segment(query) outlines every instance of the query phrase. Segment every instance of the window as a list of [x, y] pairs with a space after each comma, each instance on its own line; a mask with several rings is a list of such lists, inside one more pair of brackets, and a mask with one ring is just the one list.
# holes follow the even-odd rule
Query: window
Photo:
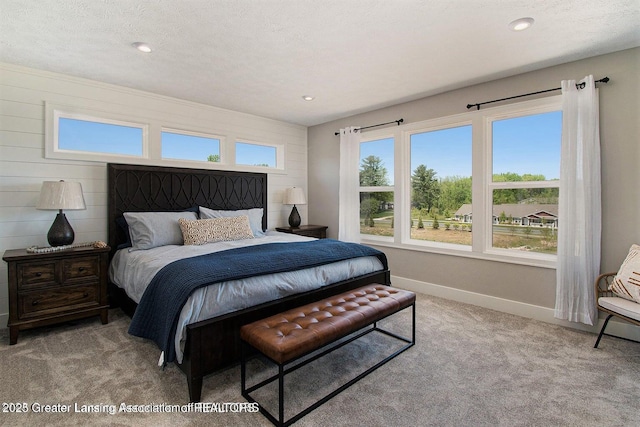
[[165, 130], [161, 134], [162, 158], [169, 159], [175, 159], [196, 161], [221, 162], [220, 146], [221, 142], [220, 138], [184, 131]]
[[472, 125], [465, 125], [410, 134], [410, 162], [411, 166], [410, 187], [410, 217], [409, 222], [411, 240], [438, 242], [470, 246], [472, 241], [471, 213], [472, 193]]
[[74, 114], [67, 114], [56, 111], [53, 151], [59, 152], [86, 153], [99, 153], [124, 156], [143, 157], [145, 150], [147, 129], [146, 125]]
[[518, 251], [526, 251], [555, 254], [557, 248], [559, 180], [562, 119], [561, 110], [542, 113], [525, 115], [495, 120], [490, 119], [491, 127], [492, 177], [490, 184], [492, 213], [491, 224], [491, 247]]
[[365, 242], [370, 241], [395, 247], [554, 268], [557, 254], [557, 232], [563, 221], [558, 215], [561, 132], [562, 128], [561, 96], [554, 96], [403, 125], [380, 131], [364, 132], [362, 136], [360, 163], [361, 238]]
[[360, 234], [371, 236], [379, 236], [393, 238], [394, 232], [394, 138], [385, 138], [360, 142], [360, 167], [359, 171], [360, 185]]
[[240, 142], [236, 142], [235, 146], [236, 154], [236, 164], [273, 168], [280, 167], [282, 161], [278, 161], [279, 151], [277, 146], [256, 143]]
[[[83, 107], [45, 102], [45, 158], [102, 162], [115, 162], [145, 164], [156, 164], [181, 167], [214, 167], [218, 169], [227, 169], [282, 174], [285, 170], [285, 144], [300, 144], [298, 137], [291, 135], [281, 135], [275, 131], [264, 131], [264, 138], [282, 138], [282, 144], [261, 141], [239, 140], [219, 134], [200, 118], [180, 115], [173, 116], [163, 111], [147, 111], [119, 104], [101, 106], [105, 110], [95, 110]], [[299, 165], [306, 161], [306, 151], [294, 149], [291, 164]]]

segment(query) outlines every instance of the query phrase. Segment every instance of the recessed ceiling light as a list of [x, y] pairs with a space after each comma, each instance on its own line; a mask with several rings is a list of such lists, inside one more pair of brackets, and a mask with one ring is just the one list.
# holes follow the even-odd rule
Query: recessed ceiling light
[[306, 101], [311, 101], [315, 99], [313, 96], [305, 95], [301, 97]]
[[521, 18], [513, 21], [508, 25], [511, 30], [516, 31], [522, 31], [527, 29], [533, 25], [535, 19], [528, 17], [524, 18]]
[[148, 44], [143, 42], [136, 42], [131, 45], [140, 51], [146, 53], [150, 53], [152, 50]]

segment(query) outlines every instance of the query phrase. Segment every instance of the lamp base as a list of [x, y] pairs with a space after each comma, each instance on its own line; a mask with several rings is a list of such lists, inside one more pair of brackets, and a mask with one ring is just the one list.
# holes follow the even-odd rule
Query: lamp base
[[290, 227], [295, 228], [299, 227], [301, 222], [301, 219], [297, 209], [295, 205], [294, 205], [288, 220], [289, 222]]
[[75, 237], [73, 229], [66, 218], [65, 214], [60, 211], [57, 215], [47, 235], [48, 243], [53, 247], [67, 245], [69, 245], [73, 243]]

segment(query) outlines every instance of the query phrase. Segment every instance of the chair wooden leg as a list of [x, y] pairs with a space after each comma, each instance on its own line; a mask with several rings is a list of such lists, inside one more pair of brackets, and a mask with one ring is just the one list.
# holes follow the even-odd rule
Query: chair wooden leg
[[597, 348], [602, 337], [604, 333], [606, 327], [609, 321], [613, 316], [611, 313], [606, 319], [600, 332], [596, 342], [594, 346], [594, 348]]

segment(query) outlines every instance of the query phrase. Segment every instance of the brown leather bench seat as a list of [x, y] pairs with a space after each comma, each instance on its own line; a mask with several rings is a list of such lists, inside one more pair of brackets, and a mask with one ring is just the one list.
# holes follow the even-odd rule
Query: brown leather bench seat
[[[244, 342], [241, 363], [241, 394], [251, 402], [255, 402], [250, 393], [278, 379], [278, 419], [260, 404], [259, 409], [275, 426], [288, 426], [382, 365], [414, 345], [415, 341], [415, 293], [379, 284], [372, 284], [360, 288], [277, 314], [241, 327], [241, 337]], [[374, 331], [388, 335], [406, 343], [404, 346], [339, 388], [284, 422], [284, 379], [285, 375], [350, 342]], [[278, 365], [278, 374], [250, 387], [246, 388], [246, 367], [245, 348], [248, 344]], [[406, 338], [381, 328], [376, 323], [382, 319], [412, 306], [412, 338]], [[310, 359], [296, 362], [301, 357], [321, 349], [322, 352], [314, 354]], [[329, 345], [359, 330], [363, 330], [344, 341]], [[283, 368], [288, 363], [288, 369]]]
[[256, 349], [277, 363], [282, 364], [323, 346], [403, 309], [415, 303], [415, 293], [379, 284], [371, 284], [358, 289], [290, 310], [241, 327], [241, 338]]

